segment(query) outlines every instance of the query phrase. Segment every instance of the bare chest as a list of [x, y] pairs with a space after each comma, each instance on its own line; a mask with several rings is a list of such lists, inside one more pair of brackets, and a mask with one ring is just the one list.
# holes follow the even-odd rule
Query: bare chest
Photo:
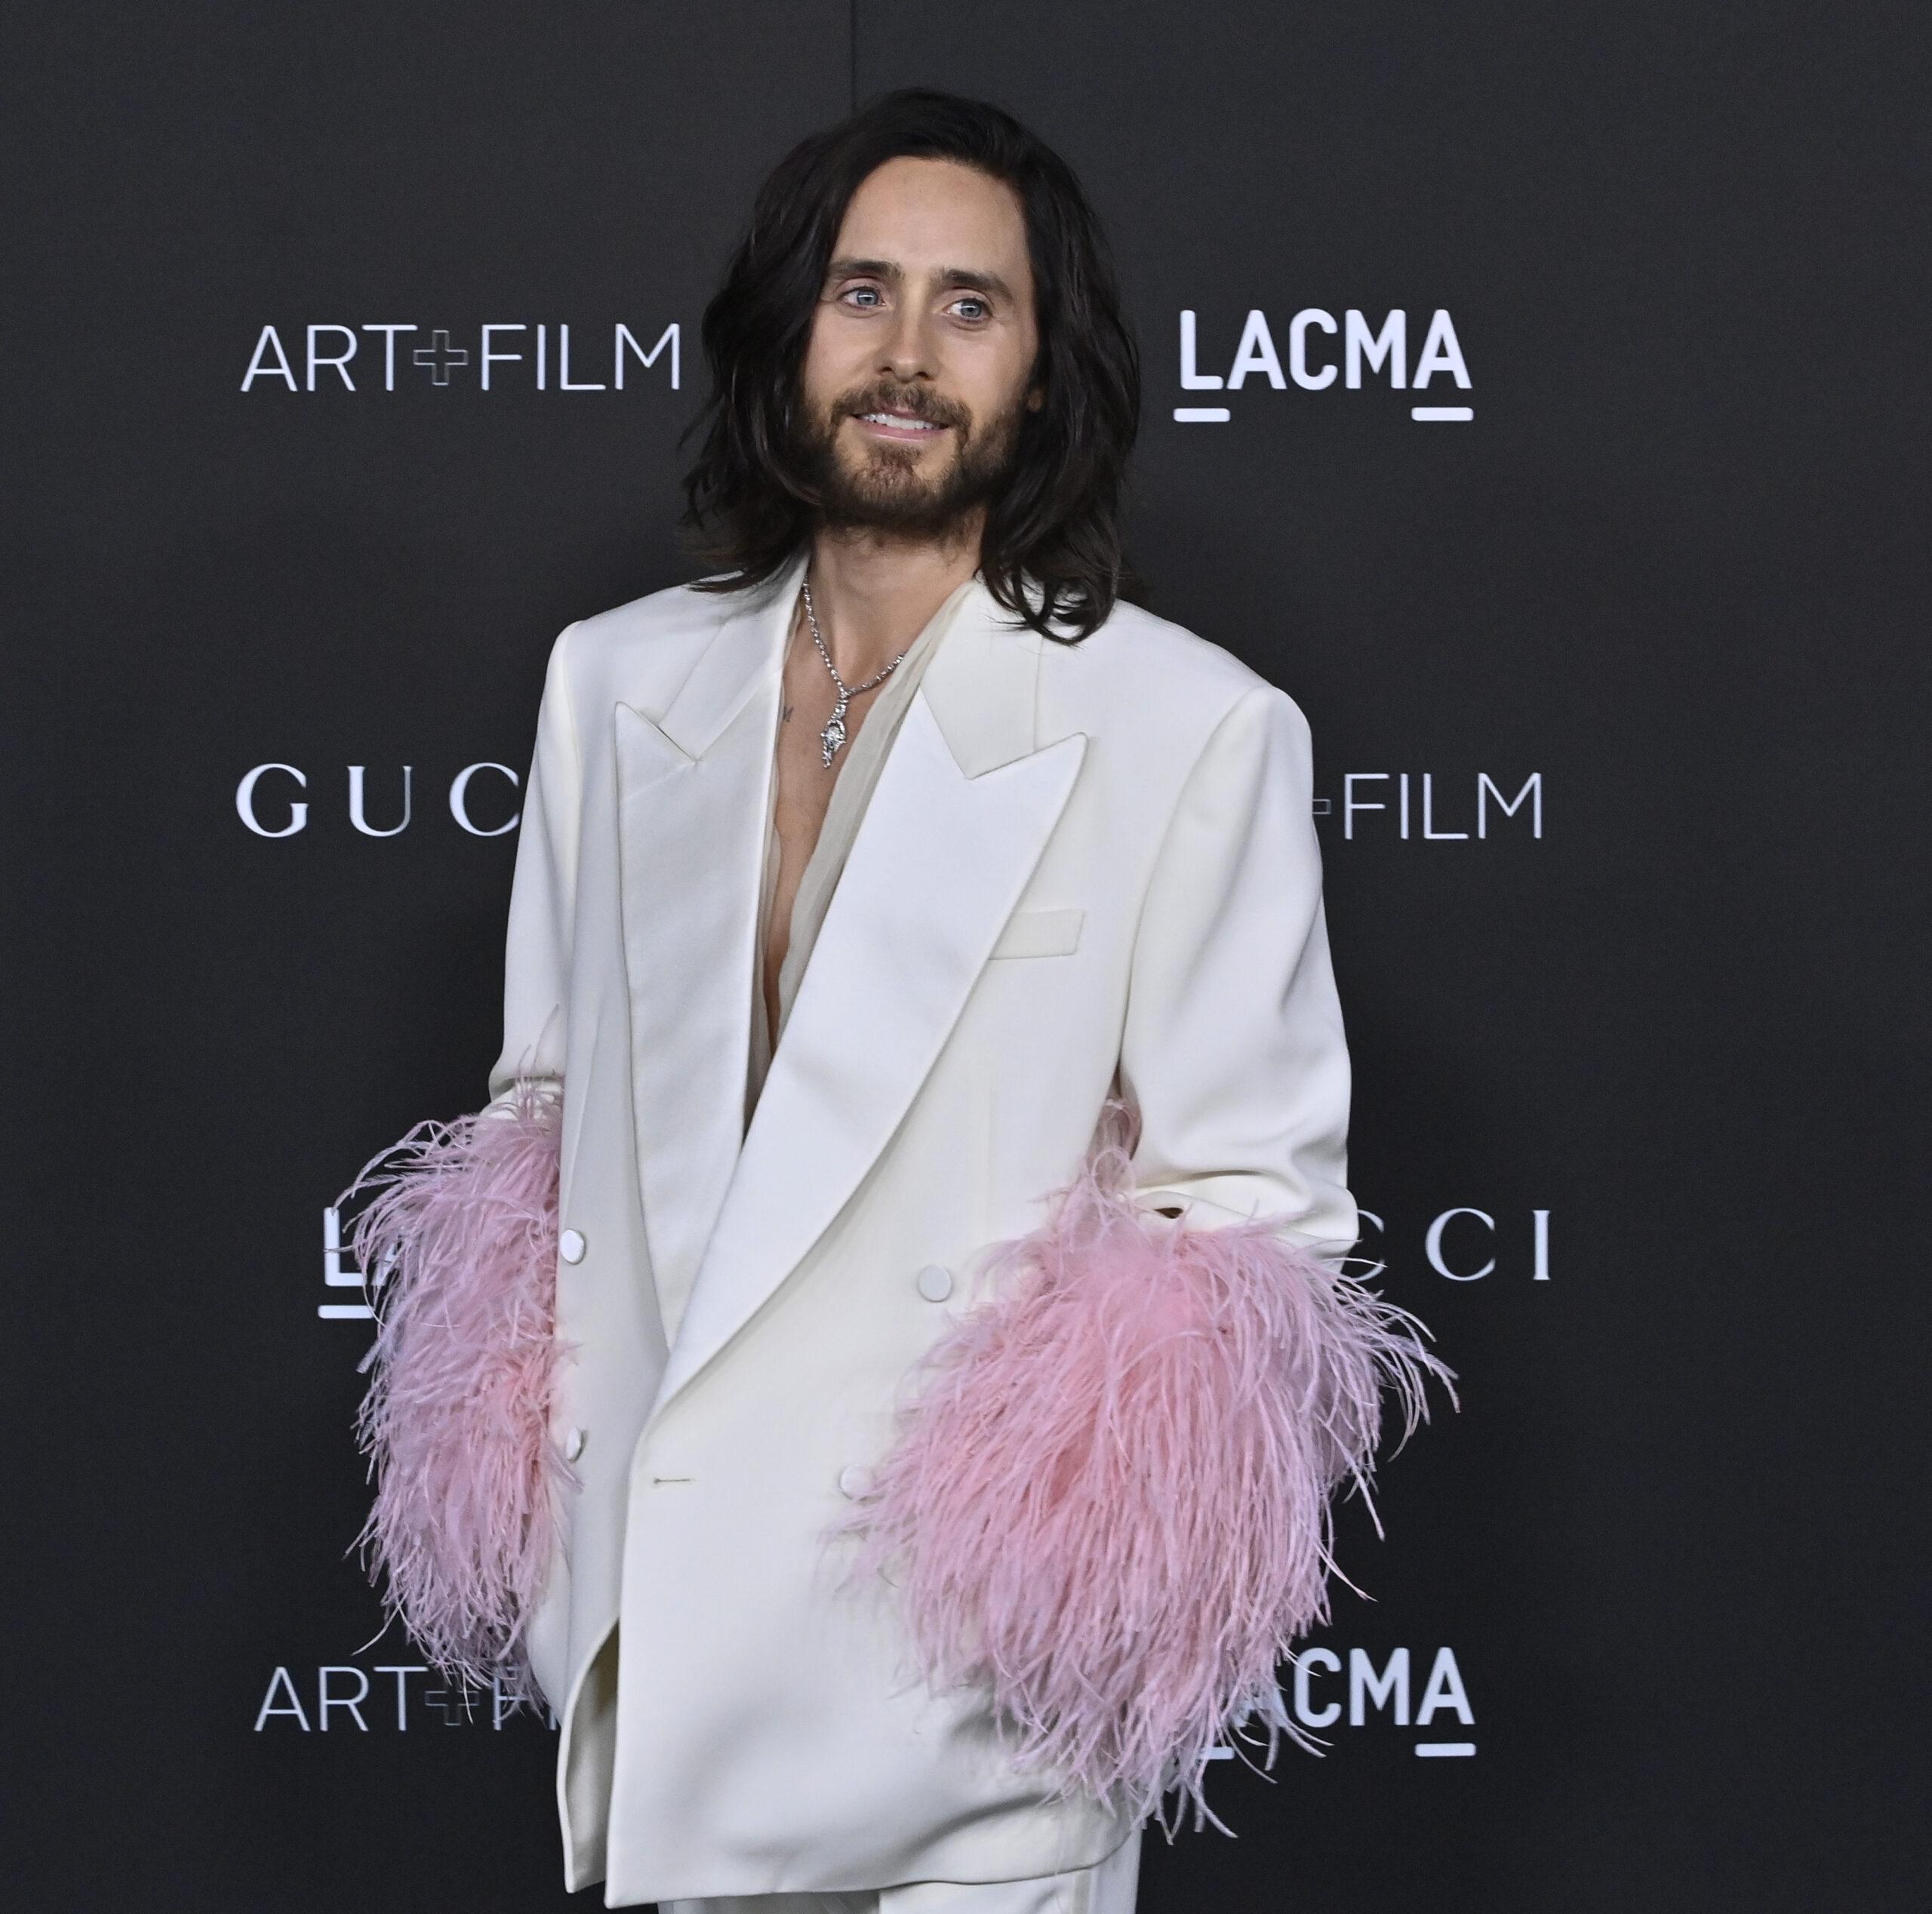
[[777, 844], [778, 865], [767, 931], [764, 986], [768, 1002], [775, 1012], [777, 979], [788, 944], [791, 914], [800, 882], [819, 840], [835, 783], [874, 700], [869, 693], [852, 699], [844, 716], [848, 740], [829, 768], [824, 764], [820, 734], [837, 702], [837, 691], [814, 647], [795, 642], [788, 648], [775, 768], [776, 784], [774, 820]]

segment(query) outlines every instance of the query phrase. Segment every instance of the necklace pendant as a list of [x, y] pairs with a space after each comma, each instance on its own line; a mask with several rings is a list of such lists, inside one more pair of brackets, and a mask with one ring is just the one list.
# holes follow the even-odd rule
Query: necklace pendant
[[829, 768], [837, 752], [846, 741], [847, 732], [843, 719], [848, 700], [841, 697], [820, 734], [822, 746], [823, 765]]

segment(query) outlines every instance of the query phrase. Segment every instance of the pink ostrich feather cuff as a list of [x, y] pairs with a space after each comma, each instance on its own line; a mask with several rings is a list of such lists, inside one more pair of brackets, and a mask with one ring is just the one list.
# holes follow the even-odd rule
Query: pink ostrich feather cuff
[[355, 1434], [378, 1483], [374, 1504], [359, 1536], [372, 1582], [386, 1576], [385, 1605], [444, 1676], [533, 1700], [539, 1696], [527, 1659], [526, 1629], [542, 1593], [556, 1534], [553, 1487], [579, 1480], [549, 1436], [558, 1366], [568, 1349], [555, 1335], [561, 1099], [549, 1087], [520, 1079], [509, 1099], [449, 1125], [426, 1122], [370, 1162], [337, 1202], [374, 1191], [348, 1238], [379, 1320], [376, 1341], [358, 1367], [374, 1374], [356, 1418]]
[[894, 1445], [844, 1524], [863, 1538], [854, 1568], [897, 1583], [924, 1676], [938, 1687], [983, 1684], [1017, 1740], [1016, 1762], [1057, 1771], [1062, 1786], [1115, 1799], [1143, 1819], [1174, 1789], [1208, 1820], [1202, 1786], [1210, 1756], [1251, 1716], [1265, 1726], [1271, 1762], [1280, 1728], [1305, 1739], [1280, 1709], [1277, 1669], [1297, 1637], [1325, 1618], [1333, 1547], [1329, 1495], [1346, 1481], [1367, 1495], [1386, 1389], [1393, 1390], [1409, 1433], [1426, 1414], [1425, 1377], [1451, 1378], [1416, 1319], [1324, 1265], [1266, 1220], [1198, 1228], [1150, 1214], [1136, 1202], [1130, 1167], [1134, 1112], [1112, 1102], [1086, 1161], [1045, 1226], [994, 1251], [995, 1300], [958, 1319], [922, 1362]]

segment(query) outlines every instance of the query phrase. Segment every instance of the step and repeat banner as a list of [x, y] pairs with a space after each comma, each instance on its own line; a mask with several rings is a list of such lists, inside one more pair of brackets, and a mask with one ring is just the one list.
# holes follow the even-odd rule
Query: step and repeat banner
[[15, 1857], [41, 1909], [560, 1907], [552, 1722], [444, 1686], [390, 1629], [350, 1547], [369, 1496], [350, 1432], [371, 1325], [331, 1200], [371, 1153], [420, 1119], [477, 1108], [498, 1045], [503, 919], [544, 659], [565, 623], [694, 573], [674, 537], [681, 434], [703, 394], [697, 323], [758, 180], [795, 140], [888, 87], [932, 83], [1009, 105], [1072, 162], [1110, 226], [1145, 359], [1132, 546], [1158, 611], [1227, 647], [1295, 696], [1312, 724], [1331, 929], [1357, 1074], [1352, 1159], [1365, 1271], [1433, 1328], [1463, 1396], [1383, 1469], [1383, 1538], [1351, 1506], [1333, 1620], [1284, 1672], [1284, 1705], [1327, 1749], [1217, 1775], [1213, 1798], [1235, 1832], [1149, 1843], [1141, 1899], [1149, 1912], [1900, 1907], [1913, 1746], [1903, 1605], [1918, 1500], [1883, 1426], [1915, 1382], [1906, 1191], [1923, 1173], [1919, 989], [1903, 940], [1923, 792], [1923, 346], [1912, 344], [1910, 43], [1906, 11], [1400, 5], [885, 5], [880, 0], [341, 0], [329, 8], [71, 0], [6, 11], [12, 560], [7, 568], [14, 1032]]

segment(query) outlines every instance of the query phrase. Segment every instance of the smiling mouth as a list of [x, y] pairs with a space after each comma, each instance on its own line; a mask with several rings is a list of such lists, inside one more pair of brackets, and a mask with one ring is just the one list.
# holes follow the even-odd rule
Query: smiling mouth
[[938, 423], [912, 414], [888, 411], [874, 411], [854, 415], [866, 426], [894, 435], [915, 438], [932, 435], [947, 429]]

